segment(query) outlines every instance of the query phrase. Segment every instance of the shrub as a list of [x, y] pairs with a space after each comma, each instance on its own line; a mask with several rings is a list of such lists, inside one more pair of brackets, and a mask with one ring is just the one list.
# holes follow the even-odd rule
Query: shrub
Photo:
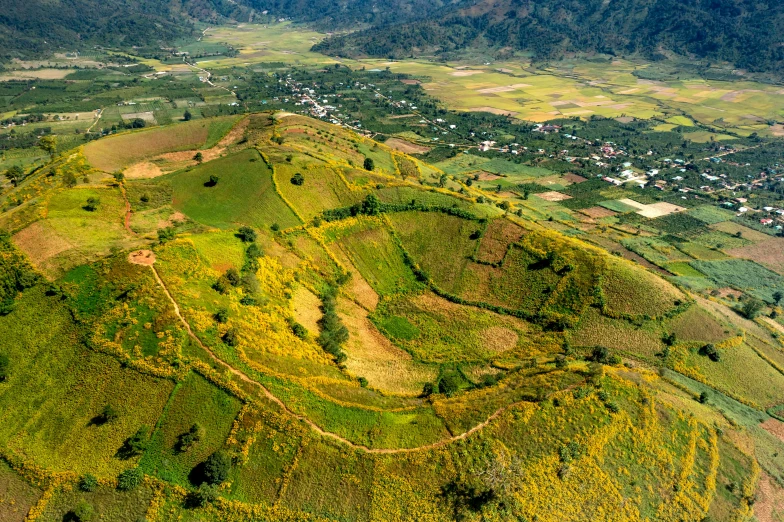
[[305, 179], [303, 175], [301, 173], [297, 172], [290, 178], [290, 182], [294, 185], [298, 186], [302, 186], [304, 183]]
[[238, 231], [237, 235], [242, 241], [247, 243], [251, 243], [255, 242], [257, 238], [257, 234], [255, 230], [251, 227], [247, 226], [243, 226]]
[[83, 208], [88, 211], [92, 212], [98, 209], [98, 208], [100, 204], [100, 199], [96, 197], [89, 197], [84, 207]]
[[121, 472], [118, 478], [118, 489], [125, 491], [129, 491], [135, 489], [142, 483], [144, 475], [140, 468], [133, 468]]
[[175, 238], [175, 229], [172, 227], [165, 227], [167, 228], [158, 229], [157, 233], [158, 239], [160, 243], [164, 243]]
[[227, 308], [219, 308], [214, 315], [215, 320], [219, 323], [224, 324], [228, 321], [229, 312]]
[[207, 483], [216, 485], [222, 483], [228, 478], [231, 468], [231, 460], [228, 454], [221, 450], [219, 450], [208, 457], [204, 464], [204, 476]]
[[101, 412], [100, 417], [101, 421], [105, 423], [112, 422], [118, 418], [119, 414], [111, 404], [107, 404]]
[[452, 396], [459, 391], [460, 385], [460, 380], [455, 373], [446, 373], [439, 379], [438, 384], [438, 391], [448, 397]]
[[436, 387], [434, 383], [428, 382], [424, 384], [422, 394], [423, 397], [428, 397], [435, 393], [436, 393]]
[[80, 522], [87, 522], [93, 519], [95, 514], [93, 506], [82, 499], [73, 510], [71, 513], [76, 520]]
[[708, 392], [704, 391], [702, 392], [701, 392], [699, 397], [698, 400], [700, 403], [705, 404], [708, 402], [709, 398]]
[[363, 164], [364, 169], [368, 171], [373, 171], [375, 167], [373, 158], [367, 157], [366, 157]]
[[210, 175], [208, 181], [204, 183], [204, 186], [209, 187], [211, 187], [216, 186], [219, 181], [219, 177], [216, 175]]
[[211, 484], [203, 484], [192, 494], [193, 504], [197, 507], [205, 507], [218, 499], [218, 486]]
[[591, 360], [600, 363], [605, 363], [608, 361], [610, 354], [609, 350], [603, 346], [597, 346], [593, 348], [591, 356]]
[[292, 331], [295, 336], [301, 339], [307, 339], [308, 335], [307, 329], [302, 325], [296, 322], [293, 322], [292, 327]]
[[715, 362], [720, 362], [720, 353], [716, 347], [712, 344], [707, 344], [700, 348], [699, 353], [701, 355], [707, 356], [711, 360]]
[[240, 274], [236, 268], [231, 267], [226, 271], [224, 276], [230, 285], [235, 287], [239, 285], [241, 281]]
[[145, 425], [139, 427], [136, 433], [126, 440], [121, 452], [128, 458], [142, 454], [146, 450], [149, 443], [150, 428]]
[[273, 223], [270, 228], [274, 232], [276, 232], [280, 230], [280, 225], [277, 223]]
[[185, 452], [202, 439], [204, 434], [204, 430], [198, 423], [194, 423], [188, 431], [180, 435], [179, 435], [176, 447], [177, 451], [181, 452]]
[[78, 486], [81, 491], [88, 492], [93, 492], [97, 488], [98, 484], [98, 480], [94, 475], [90, 474], [85, 474], [79, 479]]
[[761, 311], [765, 304], [760, 300], [756, 298], [751, 297], [746, 299], [741, 306], [741, 313], [747, 318], [753, 320]]
[[223, 336], [222, 341], [229, 346], [234, 347], [238, 345], [239, 341], [238, 332], [236, 328], [230, 328]]

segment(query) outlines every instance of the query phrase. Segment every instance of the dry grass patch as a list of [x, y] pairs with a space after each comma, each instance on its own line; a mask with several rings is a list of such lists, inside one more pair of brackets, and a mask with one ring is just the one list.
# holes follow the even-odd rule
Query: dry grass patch
[[346, 299], [339, 299], [339, 313], [350, 334], [349, 340], [344, 347], [347, 358], [345, 365], [351, 374], [366, 378], [371, 386], [386, 392], [405, 394], [419, 394], [425, 383], [434, 381], [438, 373], [436, 368], [415, 363], [410, 354], [397, 347], [379, 332], [367, 316], [367, 312], [356, 304]]
[[535, 194], [535, 196], [544, 200], [551, 202], [557, 202], [572, 199], [572, 196], [555, 191], [546, 192]]
[[711, 228], [733, 236], [740, 232], [742, 238], [754, 242], [768, 241], [772, 236], [757, 231], [750, 228], [731, 221], [727, 221], [725, 222], [717, 223], [709, 226]]
[[502, 261], [506, 253], [509, 244], [517, 242], [526, 233], [525, 229], [506, 219], [501, 218], [490, 221], [488, 226], [482, 237], [477, 254], [477, 259], [484, 262], [496, 263]]
[[155, 254], [150, 250], [137, 250], [139, 251], [134, 251], [129, 254], [128, 259], [130, 263], [135, 264], [148, 266], [152, 266], [155, 262], [156, 258]]
[[301, 324], [314, 336], [318, 335], [319, 331], [318, 322], [323, 315], [320, 308], [321, 302], [319, 298], [309, 290], [303, 286], [299, 286], [293, 295], [291, 303], [294, 315], [297, 322]]
[[390, 138], [383, 143], [391, 148], [407, 154], [420, 154], [425, 153], [431, 150], [432, 148], [412, 143], [399, 138]]
[[577, 211], [593, 219], [598, 219], [615, 216], [617, 213], [608, 209], [597, 206], [584, 209]]
[[[755, 244], [729, 250], [726, 251], [731, 256], [755, 261], [781, 274], [784, 274], [784, 238], [773, 238], [769, 236]], [[745, 234], [742, 235], [748, 239], [755, 240]]]
[[46, 261], [60, 253], [73, 248], [73, 245], [66, 239], [57, 233], [49, 224], [44, 221], [39, 221], [30, 225], [13, 236], [13, 241], [30, 259], [33, 264], [39, 267]]

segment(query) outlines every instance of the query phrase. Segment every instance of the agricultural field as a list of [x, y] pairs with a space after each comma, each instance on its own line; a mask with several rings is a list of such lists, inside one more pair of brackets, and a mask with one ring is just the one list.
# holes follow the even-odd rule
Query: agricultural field
[[89, 163], [96, 168], [108, 172], [115, 172], [147, 158], [152, 158], [162, 153], [211, 147], [228, 131], [234, 121], [232, 117], [212, 121], [196, 120], [175, 125], [142, 132], [129, 132], [91, 143], [83, 149]]
[[[230, 115], [111, 135], [49, 160], [49, 166], [3, 188], [1, 265], [8, 276], [0, 279], [0, 411], [0, 519], [74, 520], [90, 514], [103, 520], [437, 520], [600, 520], [749, 520], [757, 484], [778, 489], [781, 441], [748, 418], [771, 419], [784, 391], [784, 350], [778, 339], [775, 292], [781, 285], [774, 253], [756, 263], [734, 250], [743, 246], [776, 251], [777, 238], [743, 226], [716, 207], [661, 199], [633, 188], [608, 186], [548, 159], [532, 162], [462, 153], [430, 158], [436, 148], [404, 152], [344, 128], [302, 116], [269, 112], [242, 118]], [[232, 46], [253, 42], [256, 26], [209, 29]], [[735, 310], [745, 302], [743, 294], [762, 297], [765, 317], [743, 318]], [[198, 62], [257, 58], [267, 66], [281, 54], [206, 57]], [[147, 163], [160, 169], [152, 175], [109, 175]], [[739, 407], [725, 408], [733, 399], [744, 407], [744, 422], [731, 421]], [[758, 482], [757, 463], [775, 483]], [[220, 49], [210, 39], [196, 52]], [[288, 44], [303, 49], [311, 37]]]

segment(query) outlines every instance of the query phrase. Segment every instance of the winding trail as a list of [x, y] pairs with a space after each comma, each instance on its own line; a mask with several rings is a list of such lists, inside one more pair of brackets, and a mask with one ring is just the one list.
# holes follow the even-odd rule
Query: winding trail
[[340, 435], [325, 430], [306, 417], [291, 410], [286, 404], [273, 394], [262, 384], [252, 379], [245, 373], [222, 360], [194, 334], [189, 324], [181, 313], [180, 308], [167, 287], [159, 275], [154, 265], [149, 265], [157, 282], [171, 302], [175, 313], [185, 328], [189, 336], [216, 362], [227, 369], [234, 375], [244, 382], [248, 383], [260, 389], [264, 396], [279, 406], [283, 411], [306, 424], [314, 431], [320, 435], [340, 442], [354, 449], [370, 454], [402, 454], [430, 450], [464, 439], [488, 426], [493, 421], [510, 408], [525, 401], [512, 403], [498, 409], [485, 420], [467, 431], [430, 444], [409, 448], [370, 448], [364, 445], [354, 443]]

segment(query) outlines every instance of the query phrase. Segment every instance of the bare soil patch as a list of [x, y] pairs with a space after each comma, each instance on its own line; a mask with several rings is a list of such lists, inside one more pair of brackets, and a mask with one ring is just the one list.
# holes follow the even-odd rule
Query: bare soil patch
[[129, 254], [128, 259], [130, 263], [140, 265], [148, 266], [152, 266], [155, 262], [156, 258], [155, 254], [150, 250], [135, 250]]
[[784, 274], [784, 238], [769, 238], [752, 245], [742, 247], [726, 251], [732, 256], [742, 258], [753, 260], [779, 273]]
[[520, 83], [507, 86], [501, 86], [481, 89], [476, 92], [484, 94], [491, 94], [509, 92], [528, 87], [531, 87], [531, 84]]
[[501, 176], [489, 172], [483, 171], [482, 170], [479, 174], [479, 180], [482, 181], [493, 181], [501, 178]]
[[453, 76], [460, 77], [470, 76], [484, 73], [484, 71], [474, 70], [460, 70], [449, 73]]
[[413, 143], [399, 138], [390, 138], [384, 143], [391, 148], [407, 154], [418, 154], [425, 153], [431, 150], [431, 148]]
[[614, 216], [618, 213], [602, 207], [597, 206], [585, 209], [579, 210], [579, 212], [593, 219], [597, 219]]
[[556, 191], [547, 192], [535, 194], [535, 196], [547, 201], [554, 202], [562, 201], [572, 199], [572, 197], [566, 194], [561, 193]]
[[158, 177], [164, 173], [158, 165], [148, 161], [144, 161], [133, 165], [127, 168], [124, 172], [124, 176], [128, 179], [148, 179]]
[[784, 443], [784, 423], [776, 419], [771, 418], [760, 424], [760, 428], [761, 427], [779, 439]]
[[481, 240], [477, 256], [480, 261], [495, 263], [502, 261], [506, 253], [509, 244], [519, 241], [522, 236], [526, 233], [525, 229], [506, 219], [496, 219], [491, 221]]
[[486, 112], [494, 114], [513, 117], [519, 113], [513, 111], [505, 110], [494, 107], [486, 106], [480, 106], [478, 107], [473, 107], [467, 110], [475, 112]]
[[485, 340], [485, 348], [491, 351], [498, 353], [508, 350], [516, 346], [519, 336], [514, 330], [500, 326], [493, 326], [484, 330], [482, 334]]
[[756, 498], [754, 505], [754, 517], [759, 522], [775, 522], [782, 519], [784, 515], [784, 490], [778, 486], [768, 474], [763, 472], [757, 485]]
[[41, 267], [44, 262], [65, 251], [73, 248], [73, 245], [60, 235], [52, 228], [43, 222], [39, 221], [30, 225], [13, 236], [14, 243], [27, 255], [34, 265]]
[[571, 183], [575, 184], [580, 183], [587, 181], [585, 177], [571, 173], [568, 173], [563, 175], [564, 180]]

